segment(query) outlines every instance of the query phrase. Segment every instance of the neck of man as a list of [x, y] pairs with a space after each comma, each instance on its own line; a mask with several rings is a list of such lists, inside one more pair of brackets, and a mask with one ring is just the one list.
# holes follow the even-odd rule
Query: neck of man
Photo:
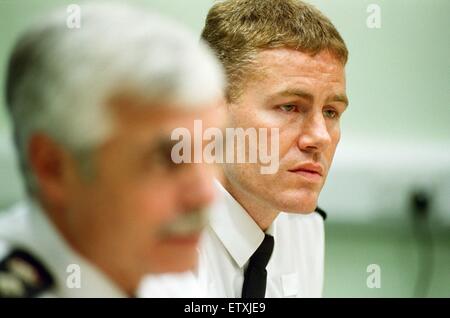
[[236, 186], [225, 177], [224, 177], [222, 181], [222, 185], [245, 210], [260, 228], [264, 232], [269, 228], [280, 212], [272, 207], [268, 204], [257, 197], [251, 193], [244, 190], [238, 186]]
[[[54, 227], [65, 240], [68, 245], [77, 253], [86, 259], [114, 283], [123, 293], [129, 297], [135, 297], [135, 293], [138, 287], [140, 280], [138, 275], [129, 275], [131, 272], [131, 268], [125, 267], [127, 268], [114, 267], [113, 264], [117, 264], [117, 262], [112, 262], [110, 255], [105, 254], [105, 249], [95, 247], [99, 244], [91, 244], [95, 239], [91, 240], [79, 232], [75, 234], [64, 218], [64, 213], [59, 209], [44, 202], [41, 202], [46, 215]], [[91, 243], [85, 244], [83, 242], [89, 241]], [[83, 236], [84, 240], [80, 241]]]

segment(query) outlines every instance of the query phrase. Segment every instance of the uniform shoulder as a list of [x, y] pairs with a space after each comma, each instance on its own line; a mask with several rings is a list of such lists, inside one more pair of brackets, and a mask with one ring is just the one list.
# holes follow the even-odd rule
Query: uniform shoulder
[[21, 298], [36, 297], [50, 290], [53, 286], [54, 282], [50, 273], [36, 257], [26, 250], [20, 247], [13, 246], [4, 240], [0, 240], [0, 298], [9, 298], [7, 297]]

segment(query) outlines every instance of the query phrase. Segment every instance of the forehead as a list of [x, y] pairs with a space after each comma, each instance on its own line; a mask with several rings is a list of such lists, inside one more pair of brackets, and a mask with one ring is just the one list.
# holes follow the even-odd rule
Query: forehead
[[153, 104], [136, 99], [126, 98], [119, 98], [111, 101], [106, 107], [110, 107], [112, 118], [117, 130], [127, 131], [131, 131], [135, 133], [147, 135], [153, 132], [159, 135], [170, 134], [173, 129], [180, 127], [185, 127], [189, 129], [193, 124], [195, 119], [200, 119], [206, 122], [212, 121], [214, 118], [211, 114], [214, 109], [212, 106], [213, 102], [204, 105], [200, 105], [196, 108], [190, 109], [181, 105], [163, 104]]
[[345, 88], [345, 67], [334, 55], [327, 51], [322, 51], [314, 56], [296, 50], [285, 48], [279, 48], [264, 50], [258, 53], [255, 60], [255, 65], [257, 73], [261, 79], [270, 82], [286, 82], [298, 80], [301, 81], [303, 80], [316, 83], [320, 82], [344, 86]]

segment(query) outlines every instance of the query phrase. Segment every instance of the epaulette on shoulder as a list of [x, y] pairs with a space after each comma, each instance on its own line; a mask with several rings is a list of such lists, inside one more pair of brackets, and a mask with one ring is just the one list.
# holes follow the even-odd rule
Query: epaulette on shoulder
[[327, 216], [326, 212], [319, 207], [316, 207], [315, 212], [316, 212], [322, 217], [324, 221], [326, 220]]
[[0, 258], [0, 298], [26, 298], [35, 297], [47, 291], [52, 287], [54, 282], [52, 277], [43, 265], [36, 258], [26, 251], [20, 248], [11, 249], [4, 257]]

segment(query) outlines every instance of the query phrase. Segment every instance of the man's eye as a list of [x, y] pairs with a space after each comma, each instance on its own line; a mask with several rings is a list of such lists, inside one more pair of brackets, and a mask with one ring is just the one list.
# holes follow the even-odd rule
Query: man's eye
[[338, 115], [337, 111], [329, 109], [330, 110], [324, 110], [324, 112], [323, 112], [325, 117], [333, 119], [338, 117], [339, 113]]
[[286, 104], [288, 105], [283, 105], [279, 106], [280, 109], [285, 112], [292, 112], [296, 110], [296, 106], [294, 105]]

